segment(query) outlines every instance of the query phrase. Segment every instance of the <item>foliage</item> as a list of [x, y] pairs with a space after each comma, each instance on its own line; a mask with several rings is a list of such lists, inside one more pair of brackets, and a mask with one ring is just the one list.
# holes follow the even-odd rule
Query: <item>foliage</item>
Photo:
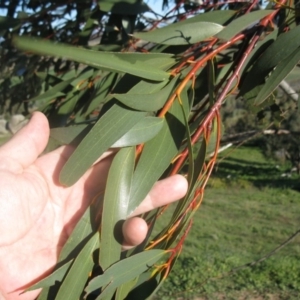
[[[72, 185], [110, 147], [123, 148], [116, 154], [109, 175], [105, 194], [96, 201], [75, 229], [60, 256], [56, 271], [37, 285], [45, 288], [38, 299], [59, 299], [87, 297], [99, 299], [134, 299], [136, 292], [140, 300], [154, 294], [174, 266], [191, 225], [192, 217], [202, 202], [204, 190], [215, 164], [222, 132], [220, 110], [227, 98], [235, 93], [247, 103], [248, 110], [261, 115], [269, 109], [277, 119], [281, 108], [276, 104], [272, 93], [281, 80], [292, 70], [299, 60], [299, 29], [297, 15], [292, 4], [282, 0], [264, 10], [259, 8], [257, 1], [226, 4], [215, 2], [187, 3], [179, 2], [161, 18], [149, 18], [144, 12], [151, 10], [141, 1], [50, 1], [18, 1], [0, 1], [7, 14], [0, 19], [2, 40], [1, 89], [0, 105], [4, 114], [21, 111], [26, 114], [32, 109], [40, 109], [48, 116], [52, 129], [49, 151], [59, 145], [72, 143], [78, 146], [63, 168], [59, 178], [63, 185]], [[185, 198], [179, 202], [168, 223], [152, 238], [148, 237], [143, 244], [132, 251], [122, 252], [114, 231], [140, 203], [157, 179], [186, 171], [190, 189]], [[103, 210], [111, 215], [110, 219], [103, 218], [97, 223], [92, 214], [104, 197]], [[164, 209], [144, 216], [151, 228], [155, 227], [156, 218]], [[91, 43], [92, 37], [100, 37], [100, 43]]]

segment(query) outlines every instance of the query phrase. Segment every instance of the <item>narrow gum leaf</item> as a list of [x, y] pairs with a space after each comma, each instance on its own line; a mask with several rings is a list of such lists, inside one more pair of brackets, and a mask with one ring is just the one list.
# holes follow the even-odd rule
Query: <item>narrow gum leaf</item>
[[59, 290], [55, 300], [70, 300], [79, 299], [83, 291], [87, 279], [90, 271], [91, 272], [94, 265], [93, 258], [93, 253], [95, 249], [99, 247], [99, 236], [97, 232], [89, 240], [75, 259], [70, 269]]
[[26, 291], [30, 291], [41, 288], [49, 287], [55, 284], [56, 281], [62, 281], [65, 275], [68, 271], [70, 266], [73, 261], [74, 260], [71, 260], [53, 272], [48, 276], [38, 282], [26, 290]]
[[146, 117], [141, 120], [135, 125], [124, 135], [110, 147], [118, 147], [116, 148], [138, 145], [144, 143], [150, 140], [156, 136], [159, 133], [163, 126], [163, 120], [162, 118], [154, 117]]
[[[99, 263], [102, 269], [105, 270], [111, 265], [120, 259], [122, 237], [121, 226], [121, 222], [125, 220], [127, 216], [128, 205], [135, 158], [135, 147], [127, 147], [129, 148], [124, 148], [119, 151], [114, 158], [109, 171], [105, 192], [104, 199], [101, 226], [101, 239], [100, 237], [101, 249], [99, 259]], [[121, 240], [116, 240], [117, 237]]]
[[[142, 119], [138, 122], [126, 133], [114, 143], [111, 147], [116, 148], [132, 146], [147, 142], [151, 139], [156, 136], [163, 126], [163, 119], [156, 117], [150, 117], [150, 116]], [[50, 137], [56, 142], [60, 145], [66, 145], [70, 144], [74, 145], [78, 145], [89, 131], [90, 131], [93, 125], [87, 125], [83, 124], [81, 125], [77, 125], [66, 127], [54, 128], [50, 130]]]
[[248, 27], [253, 25], [260, 21], [260, 19], [275, 11], [271, 10], [260, 10], [249, 13], [245, 14], [233, 21], [221, 31], [214, 36], [218, 38], [218, 39], [227, 41], [229, 40], [237, 34], [242, 31]]
[[105, 271], [103, 275], [98, 276], [91, 280], [85, 290], [87, 296], [94, 291], [102, 287], [104, 287], [103, 291], [97, 299], [107, 299], [106, 296], [108, 294], [113, 290], [125, 283], [132, 280], [147, 270], [167, 253], [166, 251], [162, 250], [157, 250], [153, 250], [145, 251], [122, 260], [113, 265]]
[[151, 54], [129, 53], [102, 52], [71, 46], [64, 44], [58, 44], [40, 39], [23, 37], [15, 37], [14, 42], [15, 46], [23, 50], [30, 51], [41, 54], [62, 57], [97, 68], [109, 71], [127, 73], [144, 78], [157, 81], [161, 81], [169, 77], [168, 73], [157, 68], [153, 67], [145, 67], [145, 62], [147, 59], [151, 59]]
[[[62, 265], [76, 257], [80, 252], [89, 238], [93, 233], [91, 221], [91, 213], [89, 208], [88, 208], [77, 224], [69, 237], [60, 254], [56, 268], [56, 270], [62, 266]], [[48, 286], [42, 290], [42, 291], [37, 300], [48, 300], [48, 294], [50, 290]]]
[[66, 80], [61, 82], [57, 84], [53, 87], [44, 93], [41, 94], [29, 100], [32, 101], [43, 101], [55, 99], [56, 97], [66, 95], [63, 92], [71, 83], [74, 79], [73, 77], [72, 79]]
[[107, 111], [93, 127], [85, 137], [68, 160], [60, 173], [60, 182], [64, 185], [69, 186], [75, 183], [92, 165], [108, 148], [129, 130], [140, 120], [144, 117], [145, 113], [143, 112], [134, 111], [127, 109], [115, 104], [114, 106]]
[[168, 98], [172, 91], [177, 81], [178, 77], [175, 77], [172, 81], [159, 91], [154, 93], [144, 94], [146, 93], [136, 94], [131, 93], [121, 94], [112, 94], [112, 97], [114, 97], [125, 105], [134, 109], [145, 111], [156, 111], [163, 107]]
[[214, 10], [216, 11], [212, 11], [201, 14], [196, 15], [196, 16], [189, 18], [183, 21], [180, 23], [185, 22], [186, 24], [190, 23], [207, 22], [211, 22], [223, 25], [233, 18], [236, 13], [236, 11], [232, 10], [225, 10], [219, 11], [221, 10]]
[[185, 134], [185, 129], [182, 110], [178, 101], [175, 101], [165, 118], [163, 127], [157, 135], [153, 139], [146, 143], [134, 173], [128, 214], [132, 213], [146, 196], [154, 184], [160, 177], [170, 164], [172, 160], [178, 152], [183, 138]]
[[123, 284], [117, 289], [116, 298], [115, 300], [121, 300], [125, 299], [128, 294], [132, 289], [135, 285], [138, 279], [138, 277], [130, 281]]
[[300, 49], [298, 48], [294, 51], [287, 57], [280, 62], [270, 76], [263, 87], [258, 94], [255, 100], [255, 104], [256, 104], [260, 105], [277, 87], [280, 83], [293, 69], [300, 59]]
[[299, 37], [300, 33], [300, 26], [298, 26], [287, 32], [281, 33], [273, 43], [274, 44], [270, 45], [253, 65], [253, 66], [245, 78], [240, 89], [240, 94], [244, 95], [250, 91], [250, 90], [255, 89], [258, 85], [262, 83], [264, 79], [276, 66], [280, 61], [288, 56], [296, 49], [300, 46], [300, 41]]
[[142, 33], [135, 33], [134, 36], [140, 39], [160, 44], [173, 45], [187, 45], [196, 43], [204, 40], [213, 36], [222, 30], [223, 26], [217, 23], [203, 22], [185, 23], [183, 20], [182, 22], [174, 23], [159, 29]]

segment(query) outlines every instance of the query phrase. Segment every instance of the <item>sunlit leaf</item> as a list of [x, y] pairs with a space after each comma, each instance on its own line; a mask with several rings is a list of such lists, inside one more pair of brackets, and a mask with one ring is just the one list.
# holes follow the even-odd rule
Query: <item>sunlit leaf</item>
[[141, 120], [135, 125], [125, 134], [117, 141], [110, 147], [123, 147], [132, 146], [144, 143], [156, 136], [162, 128], [163, 126], [163, 120], [162, 118], [152, 117], [146, 117]]
[[186, 18], [188, 19], [184, 20], [185, 24], [203, 22], [211, 22], [223, 25], [231, 19], [233, 18], [236, 13], [236, 11], [232, 10], [213, 10], [215, 11], [211, 11], [204, 13], [199, 14], [191, 18]]
[[[147, 60], [151, 58], [151, 54], [131, 53], [124, 53], [102, 52], [84, 49], [84, 48], [75, 47], [63, 44], [56, 44], [52, 42], [42, 40], [23, 37], [15, 37], [14, 42], [15, 46], [23, 50], [31, 51], [37, 53], [48, 55], [64, 57], [66, 59], [72, 60], [97, 68], [110, 71], [117, 72], [127, 73], [151, 80], [161, 81], [169, 77], [169, 74], [157, 68], [151, 67], [145, 67], [145, 63], [147, 66]], [[170, 55], [166, 55], [167, 60]], [[155, 54], [156, 58], [157, 54]]]
[[104, 287], [103, 291], [97, 299], [98, 300], [102, 299], [106, 299], [106, 295], [124, 283], [132, 280], [142, 273], [150, 268], [156, 262], [163, 257], [167, 252], [163, 250], [149, 250], [132, 256], [123, 260], [122, 260], [108, 268], [103, 275], [98, 276], [91, 280], [85, 290], [87, 295], [96, 290], [102, 287]]
[[[111, 147], [114, 148], [124, 147], [137, 145], [146, 142], [151, 139], [162, 129], [163, 123], [163, 119], [155, 117], [145, 117], [139, 121], [126, 133], [114, 143]], [[78, 145], [85, 136], [91, 129], [93, 125], [87, 125], [84, 124], [80, 125], [76, 125], [67, 127], [55, 128], [51, 129], [50, 134], [50, 138], [56, 141], [60, 145], [68, 145], [66, 144]]]
[[274, 12], [273, 10], [260, 10], [245, 14], [233, 21], [228, 25], [221, 31], [215, 35], [218, 38], [222, 40], [229, 40], [237, 34], [247, 28], [247, 27], [256, 25], [262, 18]]
[[223, 26], [219, 24], [207, 22], [189, 23], [186, 24], [183, 20], [182, 22], [175, 23], [156, 30], [140, 33], [135, 33], [134, 37], [148, 41], [153, 42], [160, 44], [175, 45], [187, 45], [196, 43], [204, 40], [214, 35], [222, 30]]
[[157, 82], [150, 80], [140, 79], [128, 74], [127, 74], [121, 78], [118, 82], [117, 86], [114, 89], [114, 93], [119, 94], [130, 93], [134, 95], [135, 94], [145, 94], [145, 93], [149, 94], [154, 93], [159, 91], [166, 86], [169, 81], [170, 80], [160, 81], [162, 82]]
[[185, 129], [182, 110], [178, 101], [175, 101], [172, 107], [165, 117], [163, 128], [160, 131], [153, 139], [146, 143], [134, 173], [131, 195], [130, 194], [129, 214], [135, 210], [135, 209], [147, 195], [153, 185], [167, 168], [178, 151], [185, 133]]
[[85, 137], [71, 156], [63, 168], [60, 174], [60, 182], [67, 186], [74, 184], [92, 165], [108, 148], [129, 130], [140, 120], [144, 117], [145, 113], [143, 112], [134, 111], [127, 109], [115, 104], [114, 106], [107, 111], [93, 127]]
[[145, 94], [145, 90], [143, 94], [134, 94], [130, 92], [125, 94], [112, 94], [112, 96], [124, 104], [134, 109], [145, 111], [156, 111], [163, 107], [174, 87], [176, 83], [178, 78], [176, 77], [167, 85], [161, 90], [157, 92], [153, 93], [149, 93]]
[[102, 269], [105, 270], [114, 263], [120, 259], [122, 236], [122, 223], [127, 217], [129, 198], [135, 158], [135, 147], [127, 147], [129, 148], [124, 148], [119, 151], [114, 158], [109, 171], [105, 192], [104, 199], [101, 226], [101, 233], [100, 237], [101, 249], [99, 257], [99, 263]]

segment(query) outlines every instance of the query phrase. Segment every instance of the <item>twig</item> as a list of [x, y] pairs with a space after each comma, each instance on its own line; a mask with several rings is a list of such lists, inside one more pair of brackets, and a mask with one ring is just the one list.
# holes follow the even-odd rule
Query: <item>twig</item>
[[249, 267], [251, 267], [259, 263], [260, 263], [273, 255], [279, 251], [288, 244], [300, 233], [300, 229], [299, 229], [294, 233], [287, 239], [281, 244], [264, 256], [257, 260], [235, 268], [228, 272], [227, 274], [231, 274], [239, 270]]

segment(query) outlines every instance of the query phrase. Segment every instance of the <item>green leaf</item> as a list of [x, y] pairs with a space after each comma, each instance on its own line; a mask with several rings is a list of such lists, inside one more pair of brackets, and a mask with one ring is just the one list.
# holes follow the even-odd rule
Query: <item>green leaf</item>
[[259, 58], [255, 63], [252, 68], [247, 75], [240, 89], [240, 94], [244, 95], [254, 88], [258, 85], [262, 83], [267, 75], [273, 70], [280, 61], [288, 56], [296, 49], [300, 46], [300, 41], [299, 37], [300, 33], [300, 26], [298, 26], [293, 29], [285, 33], [282, 33], [273, 44], [269, 46], [266, 50]]
[[215, 118], [212, 125], [212, 129], [211, 131], [209, 140], [206, 146], [206, 150], [208, 153], [209, 154], [213, 153], [216, 149], [216, 145], [218, 133], [218, 126], [217, 121]]
[[62, 81], [54, 86], [54, 87], [39, 95], [29, 100], [32, 101], [45, 101], [54, 99], [60, 96], [64, 96], [65, 94], [63, 91], [68, 87], [74, 88], [69, 84], [75, 79], [73, 78], [70, 79], [65, 81]]
[[114, 89], [114, 93], [119, 94], [127, 93], [136, 94], [144, 94], [145, 92], [148, 94], [154, 93], [159, 91], [167, 85], [168, 81], [169, 80], [158, 82], [142, 79], [140, 79], [128, 74], [126, 74], [119, 80], [115, 88]]
[[197, 181], [201, 171], [202, 171], [206, 156], [206, 147], [207, 149], [206, 141], [207, 140], [203, 139], [201, 146], [194, 161], [194, 169], [192, 175], [192, 176], [189, 182], [189, 187], [188, 191], [183, 200], [179, 201], [178, 202], [175, 209], [171, 220], [168, 225], [162, 233], [163, 234], [168, 231], [179, 218], [189, 204], [193, 197], [194, 192], [197, 188]]
[[110, 147], [117, 147], [115, 148], [123, 147], [132, 146], [144, 143], [150, 140], [156, 136], [162, 128], [163, 126], [163, 120], [162, 118], [152, 117], [146, 117], [141, 120], [135, 125], [117, 141]]
[[142, 1], [130, 0], [123, 1], [115, 0], [102, 0], [100, 1], [99, 2], [99, 7], [101, 11], [110, 12], [110, 13], [124, 15], [124, 12], [126, 12], [126, 15], [135, 15], [143, 13], [147, 11], [149, 11], [149, 6]]
[[97, 232], [86, 244], [82, 250], [76, 258], [70, 269], [59, 290], [55, 300], [70, 300], [79, 299], [82, 293], [86, 283], [88, 277], [94, 266], [93, 255], [93, 251], [99, 247], [99, 237]]
[[188, 149], [188, 182], [190, 182], [190, 180], [193, 176], [194, 170], [194, 164], [193, 149], [191, 139], [191, 134], [189, 125], [188, 120], [188, 118], [190, 114], [190, 109], [188, 93], [188, 87], [186, 86], [180, 95], [181, 107], [183, 111], [184, 120], [186, 131], [186, 146]]
[[[91, 212], [89, 207], [85, 212], [84, 214], [76, 225], [67, 241], [62, 250], [59, 256], [59, 262], [62, 262], [67, 259], [74, 258], [79, 252], [84, 244], [84, 243], [92, 234], [95, 230], [94, 228], [93, 230], [93, 224], [91, 224]], [[79, 250], [76, 249], [78, 246]]]
[[41, 288], [49, 287], [55, 284], [56, 281], [62, 281], [65, 275], [68, 271], [70, 266], [73, 261], [74, 260], [71, 260], [69, 261], [59, 268], [46, 277], [41, 280], [26, 290], [27, 291], [29, 291]]
[[[260, 56], [274, 41], [277, 37], [278, 33], [278, 29], [274, 29], [271, 33], [266, 34], [266, 35], [261, 37], [261, 39], [256, 43], [255, 48], [251, 51], [244, 64], [242, 68], [240, 73], [243, 74], [245, 70], [248, 71], [253, 65]], [[222, 74], [220, 74], [219, 73], [220, 79]]]
[[103, 275], [98, 276], [91, 280], [85, 290], [87, 295], [96, 290], [104, 286], [104, 289], [100, 295], [96, 300], [105, 299], [106, 295], [124, 283], [128, 282], [132, 280], [145, 271], [152, 267], [154, 263], [164, 256], [167, 252], [163, 250], [148, 250], [150, 251], [145, 251], [122, 260], [108, 268]]
[[135, 147], [122, 148], [116, 155], [113, 161], [109, 171], [105, 192], [102, 216], [100, 241], [101, 247], [99, 258], [99, 263], [102, 269], [105, 270], [111, 265], [120, 259], [122, 236], [122, 222], [127, 218], [127, 214], [130, 191], [133, 172], [135, 159]]
[[194, 185], [196, 182], [201, 172], [202, 171], [206, 156], [207, 148], [207, 144], [205, 139], [202, 140], [201, 146], [197, 154], [197, 156], [194, 163], [195, 165], [194, 175], [192, 181], [191, 180], [191, 185]]
[[64, 185], [69, 186], [75, 183], [92, 165], [108, 148], [129, 130], [140, 120], [144, 117], [145, 113], [126, 109], [116, 104], [106, 112], [94, 126], [82, 141], [66, 163], [60, 174], [60, 182]]
[[142, 94], [134, 94], [130, 92], [125, 94], [112, 94], [111, 96], [115, 98], [127, 106], [137, 110], [148, 111], [156, 111], [163, 107], [163, 106], [168, 99], [177, 81], [178, 77], [175, 77], [172, 81], [161, 90], [157, 92], [151, 93], [145, 93], [145, 89]]
[[7, 29], [15, 27], [19, 25], [20, 27], [22, 23], [22, 21], [21, 19], [17, 19], [13, 18], [0, 16], [0, 30], [7, 30]]
[[70, 126], [66, 127], [54, 128], [50, 130], [50, 137], [55, 140], [61, 145], [66, 145], [70, 144], [77, 145], [85, 136], [90, 130], [92, 127], [92, 125], [80, 124], [82, 125], [78, 125]]
[[110, 92], [115, 80], [118, 74], [114, 73], [110, 73], [105, 76], [104, 75], [101, 81], [97, 83], [95, 89], [96, 87], [97, 91], [96, 96], [87, 103], [85, 105], [80, 112], [81, 115], [87, 116], [91, 113], [97, 108], [99, 107], [99, 105], [105, 102], [107, 94]]
[[232, 10], [214, 10], [216, 11], [212, 11], [199, 14], [191, 18], [189, 18], [181, 22], [181, 23], [184, 22], [185, 24], [203, 22], [211, 22], [223, 25], [236, 15], [236, 11]]
[[214, 36], [218, 38], [218, 39], [227, 41], [248, 27], [253, 25], [261, 19], [275, 11], [271, 10], [259, 10], [249, 13], [245, 14], [233, 21], [221, 31], [217, 34]]
[[62, 102], [57, 110], [57, 115], [63, 116], [67, 116], [71, 114], [74, 110], [75, 107], [78, 101], [86, 92], [86, 90], [82, 90], [82, 91], [74, 93], [75, 94], [70, 93], [67, 95], [67, 99], [66, 99]]
[[137, 276], [136, 278], [132, 280], [121, 285], [117, 290], [115, 300], [122, 300], [126, 298], [129, 293], [133, 288], [136, 285], [138, 278]]
[[[136, 124], [126, 133], [114, 143], [111, 147], [116, 148], [132, 146], [144, 143], [156, 136], [163, 126], [163, 119], [155, 117], [145, 117]], [[91, 129], [93, 125], [87, 125], [83, 124], [81, 125], [77, 125], [65, 127], [58, 128], [54, 128], [50, 130], [50, 138], [55, 141], [60, 145], [66, 145], [70, 144], [74, 145], [78, 145]]]
[[[57, 269], [64, 264], [76, 257], [86, 243], [87, 239], [90, 237], [93, 232], [93, 228], [91, 222], [91, 212], [89, 207], [76, 225], [63, 248], [59, 256], [58, 263], [55, 269]], [[38, 298], [40, 300], [45, 300], [49, 299], [49, 294], [50, 289], [48, 288], [44, 288]]]
[[170, 110], [167, 114], [162, 129], [153, 139], [146, 143], [136, 168], [134, 174], [128, 214], [134, 211], [146, 196], [154, 184], [160, 177], [170, 164], [175, 155], [177, 154], [183, 138], [185, 134], [184, 118], [182, 110], [178, 101], [175, 101]]
[[204, 40], [214, 35], [222, 30], [223, 26], [215, 23], [203, 22], [185, 23], [185, 21], [180, 22], [169, 25], [162, 28], [147, 32], [135, 33], [134, 37], [144, 40], [160, 44], [173, 45], [187, 45], [196, 43]]
[[260, 91], [256, 97], [255, 102], [255, 104], [261, 104], [277, 87], [280, 83], [293, 69], [300, 59], [300, 49], [298, 48], [295, 50], [288, 56], [280, 62], [279, 63], [276, 68], [269, 77], [266, 83]]
[[149, 270], [144, 272], [139, 276], [136, 284], [133, 290], [131, 290], [129, 295], [127, 299], [133, 300], [152, 299], [150, 298], [149, 298], [152, 293], [156, 288], [159, 280], [161, 277], [161, 273], [159, 273], [153, 276], [153, 270], [149, 269]]
[[[62, 44], [57, 44], [40, 39], [35, 39], [23, 37], [15, 37], [14, 42], [15, 46], [23, 50], [31, 51], [35, 53], [63, 57], [66, 59], [72, 60], [97, 68], [109, 71], [127, 73], [144, 78], [157, 81], [161, 81], [169, 77], [169, 74], [157, 68], [151, 66], [146, 63], [146, 61], [154, 57], [150, 54], [134, 53], [124, 53], [104, 52], [94, 51]], [[160, 54], [160, 57], [165, 56], [168, 61], [169, 55]], [[155, 53], [155, 57], [159, 56]], [[148, 68], [144, 65], [148, 65]]]

